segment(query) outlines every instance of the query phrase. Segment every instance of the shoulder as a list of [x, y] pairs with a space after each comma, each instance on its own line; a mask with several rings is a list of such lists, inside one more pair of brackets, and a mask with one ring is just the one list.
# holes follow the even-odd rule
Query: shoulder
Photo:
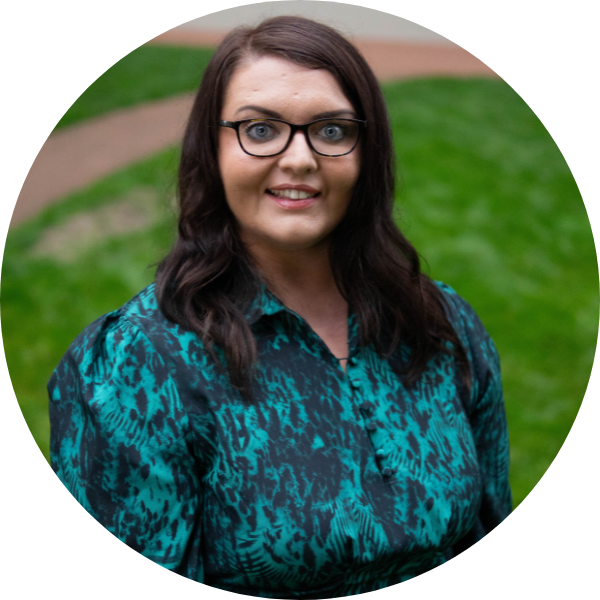
[[218, 377], [219, 370], [198, 335], [168, 320], [161, 311], [156, 297], [154, 283], [143, 290], [118, 309], [102, 316], [88, 326], [75, 338], [52, 375], [49, 384], [50, 393], [58, 394], [60, 389], [98, 390], [98, 386], [113, 390], [126, 388], [133, 389], [137, 383], [142, 383], [146, 389], [157, 389], [166, 384], [168, 379], [176, 380], [179, 390], [197, 389], [201, 379], [214, 379]]
[[440, 281], [434, 281], [435, 284], [441, 292], [445, 310], [448, 317], [451, 323], [459, 335], [464, 334], [468, 332], [484, 334], [485, 330], [481, 321], [472, 306], [450, 286]]
[[[54, 371], [48, 383], [51, 423], [55, 440], [66, 435], [77, 423], [93, 423], [93, 427], [105, 430], [117, 436], [125, 435], [144, 444], [170, 442], [186, 429], [187, 419], [172, 377], [172, 370], [164, 353], [159, 351], [148, 332], [154, 328], [160, 330], [169, 326], [157, 307], [153, 286], [149, 286], [122, 307], [101, 317], [88, 326], [73, 342]], [[168, 422], [178, 424], [175, 428], [168, 426]]]
[[[94, 354], [101, 351], [101, 347], [109, 340], [115, 345], [124, 345], [139, 336], [140, 331], [134, 322], [136, 313], [147, 315], [152, 309], [153, 286], [149, 286], [120, 308], [101, 316], [83, 329], [70, 345], [61, 362], [77, 363], [83, 366], [90, 360]], [[134, 317], [131, 321], [128, 316]]]
[[448, 318], [451, 324], [463, 342], [466, 342], [468, 345], [492, 341], [481, 320], [471, 305], [450, 286], [435, 280], [435, 284], [441, 292], [445, 311]]
[[171, 369], [168, 360], [169, 353], [162, 348], [161, 340], [170, 337], [177, 339], [179, 334], [177, 325], [168, 321], [160, 311], [154, 291], [154, 285], [150, 285], [118, 309], [100, 317], [85, 328], [70, 345], [50, 379], [49, 389], [55, 391], [70, 388], [83, 392], [103, 386], [114, 390], [135, 386], [142, 380], [147, 386], [162, 387], [169, 377]]
[[126, 363], [131, 366], [140, 365], [148, 361], [154, 352], [154, 348], [148, 333], [151, 329], [162, 329], [167, 322], [159, 311], [154, 293], [154, 286], [150, 285], [120, 308], [98, 318], [84, 329], [71, 344], [53, 375], [53, 380], [62, 372], [77, 371], [84, 383], [106, 379], [110, 370], [118, 363]]
[[84, 329], [71, 344], [65, 356], [83, 365], [91, 361], [98, 362], [99, 359], [106, 359], [110, 354], [113, 358], [120, 353], [134, 353], [128, 358], [135, 362], [142, 362], [155, 352], [161, 353], [164, 339], [176, 340], [191, 334], [166, 318], [160, 310], [155, 293], [155, 287], [152, 283], [121, 307], [98, 318]]
[[160, 310], [155, 292], [155, 284], [153, 283], [146, 287], [116, 311], [121, 318], [128, 321], [142, 329], [154, 326], [162, 327], [175, 326], [164, 317]]
[[434, 282], [441, 292], [445, 311], [450, 323], [455, 330], [465, 350], [470, 365], [473, 387], [472, 391], [476, 396], [479, 389], [488, 387], [490, 379], [499, 380], [500, 376], [500, 364], [497, 350], [493, 341], [478, 315], [470, 304], [451, 287], [443, 282]]

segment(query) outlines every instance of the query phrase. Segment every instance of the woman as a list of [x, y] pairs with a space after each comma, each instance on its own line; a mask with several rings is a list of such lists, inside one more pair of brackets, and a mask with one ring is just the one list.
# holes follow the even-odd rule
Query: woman
[[284, 598], [328, 598], [371, 591], [409, 579], [444, 562], [485, 535], [510, 513], [507, 434], [496, 349], [471, 308], [455, 292], [420, 273], [418, 255], [392, 220], [394, 155], [386, 108], [374, 76], [355, 48], [329, 27], [297, 17], [280, 17], [231, 33], [219, 47], [203, 77], [184, 138], [179, 175], [180, 216], [178, 241], [159, 267], [155, 283], [118, 310], [95, 321], [76, 339], [50, 380], [53, 467], [68, 488], [96, 519], [131, 547], [168, 569], [212, 586], [249, 595]]

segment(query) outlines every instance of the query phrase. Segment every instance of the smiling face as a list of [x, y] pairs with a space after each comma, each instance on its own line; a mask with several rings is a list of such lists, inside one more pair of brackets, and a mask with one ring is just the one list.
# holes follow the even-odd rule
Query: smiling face
[[[254, 157], [243, 152], [234, 129], [221, 127], [219, 133], [219, 168], [228, 204], [239, 225], [242, 239], [252, 250], [253, 244], [272, 250], [301, 250], [327, 244], [329, 236], [345, 215], [360, 169], [358, 148], [343, 157], [322, 157], [311, 150], [302, 131], [296, 133], [284, 153], [270, 157]], [[221, 119], [231, 121], [254, 118], [278, 118], [297, 125], [324, 117], [357, 118], [356, 112], [329, 71], [308, 69], [283, 59], [267, 56], [244, 61], [233, 74], [225, 95]], [[266, 135], [266, 129], [260, 129], [251, 133], [254, 137]], [[322, 135], [335, 136], [335, 131], [326, 128]]]

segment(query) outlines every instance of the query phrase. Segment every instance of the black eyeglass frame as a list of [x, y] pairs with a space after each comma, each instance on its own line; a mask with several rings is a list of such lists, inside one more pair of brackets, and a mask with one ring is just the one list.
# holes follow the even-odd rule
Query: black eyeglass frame
[[[311, 150], [319, 155], [327, 157], [340, 157], [351, 153], [357, 146], [361, 136], [361, 132], [367, 125], [366, 121], [357, 119], [335, 118], [323, 118], [302, 124], [296, 124], [290, 123], [281, 119], [271, 118], [255, 118], [233, 121], [219, 120], [219, 126], [234, 129], [236, 132], [239, 144], [242, 150], [247, 154], [254, 157], [265, 158], [276, 156], [284, 152], [289, 146], [296, 132], [300, 131], [303, 133], [307, 143]], [[278, 152], [267, 155], [257, 155], [247, 151], [244, 147], [241, 140], [239, 130], [240, 126], [244, 123], [253, 122], [262, 122], [264, 121], [284, 123], [290, 127], [290, 135], [288, 140], [283, 149]], [[321, 122], [332, 121], [332, 120], [339, 121], [353, 122], [359, 125], [357, 138], [353, 147], [345, 153], [339, 154], [328, 154], [320, 152], [313, 147], [308, 132], [308, 128], [315, 123]]]

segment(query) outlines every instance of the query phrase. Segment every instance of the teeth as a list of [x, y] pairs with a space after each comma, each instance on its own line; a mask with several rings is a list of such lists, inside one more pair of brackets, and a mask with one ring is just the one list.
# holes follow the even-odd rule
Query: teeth
[[283, 189], [281, 190], [267, 190], [270, 194], [280, 198], [288, 198], [294, 200], [300, 200], [310, 198], [315, 196], [317, 194], [310, 194], [306, 192], [294, 189]]

